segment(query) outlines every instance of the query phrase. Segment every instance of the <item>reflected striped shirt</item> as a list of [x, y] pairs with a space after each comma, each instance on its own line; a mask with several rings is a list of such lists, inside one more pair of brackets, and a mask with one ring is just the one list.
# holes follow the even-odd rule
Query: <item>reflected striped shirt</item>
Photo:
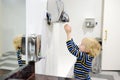
[[23, 64], [24, 66], [26, 62], [24, 61], [26, 60], [22, 60], [21, 51], [21, 49], [18, 49], [17, 52], [17, 58], [19, 67], [23, 66]]

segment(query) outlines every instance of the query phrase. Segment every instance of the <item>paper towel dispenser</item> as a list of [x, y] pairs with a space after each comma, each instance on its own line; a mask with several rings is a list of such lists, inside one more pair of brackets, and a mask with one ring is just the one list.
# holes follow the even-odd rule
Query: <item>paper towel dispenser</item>
[[93, 28], [98, 24], [95, 20], [95, 18], [86, 18], [84, 24], [85, 27], [88, 28]]

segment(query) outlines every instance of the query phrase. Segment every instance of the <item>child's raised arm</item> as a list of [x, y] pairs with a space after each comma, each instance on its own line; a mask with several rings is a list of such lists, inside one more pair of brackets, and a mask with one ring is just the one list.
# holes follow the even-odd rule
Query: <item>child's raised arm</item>
[[69, 39], [70, 41], [72, 37], [71, 36], [71, 32], [72, 30], [70, 25], [66, 24], [65, 23], [64, 29], [67, 35], [67, 42]]
[[67, 35], [67, 42], [66, 42], [68, 50], [70, 50], [68, 51], [74, 55], [74, 56], [79, 57], [80, 55], [79, 48], [78, 47], [74, 42], [72, 38], [71, 33], [72, 30], [70, 25], [66, 24], [64, 27], [65, 31]]

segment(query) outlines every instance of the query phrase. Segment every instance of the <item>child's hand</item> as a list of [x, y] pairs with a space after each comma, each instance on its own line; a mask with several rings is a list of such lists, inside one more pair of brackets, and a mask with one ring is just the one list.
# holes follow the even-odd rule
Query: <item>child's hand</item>
[[72, 30], [70, 26], [71, 25], [65, 24], [64, 29], [66, 33], [66, 34], [70, 34]]

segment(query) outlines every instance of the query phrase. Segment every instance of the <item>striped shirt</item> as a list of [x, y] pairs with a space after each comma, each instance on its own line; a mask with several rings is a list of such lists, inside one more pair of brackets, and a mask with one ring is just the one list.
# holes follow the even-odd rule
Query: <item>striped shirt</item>
[[71, 40], [70, 40], [66, 42], [67, 46], [68, 49], [70, 53], [73, 53], [71, 54], [77, 57], [77, 60], [74, 66], [74, 76], [76, 79], [85, 80], [91, 80], [89, 73], [91, 70], [92, 63], [93, 57], [84, 52], [80, 52], [78, 47], [74, 42], [72, 38]]
[[22, 60], [21, 51], [21, 49], [18, 49], [17, 54], [17, 58], [19, 67], [23, 66], [23, 64], [24, 66], [26, 62], [24, 61], [26, 60]]

